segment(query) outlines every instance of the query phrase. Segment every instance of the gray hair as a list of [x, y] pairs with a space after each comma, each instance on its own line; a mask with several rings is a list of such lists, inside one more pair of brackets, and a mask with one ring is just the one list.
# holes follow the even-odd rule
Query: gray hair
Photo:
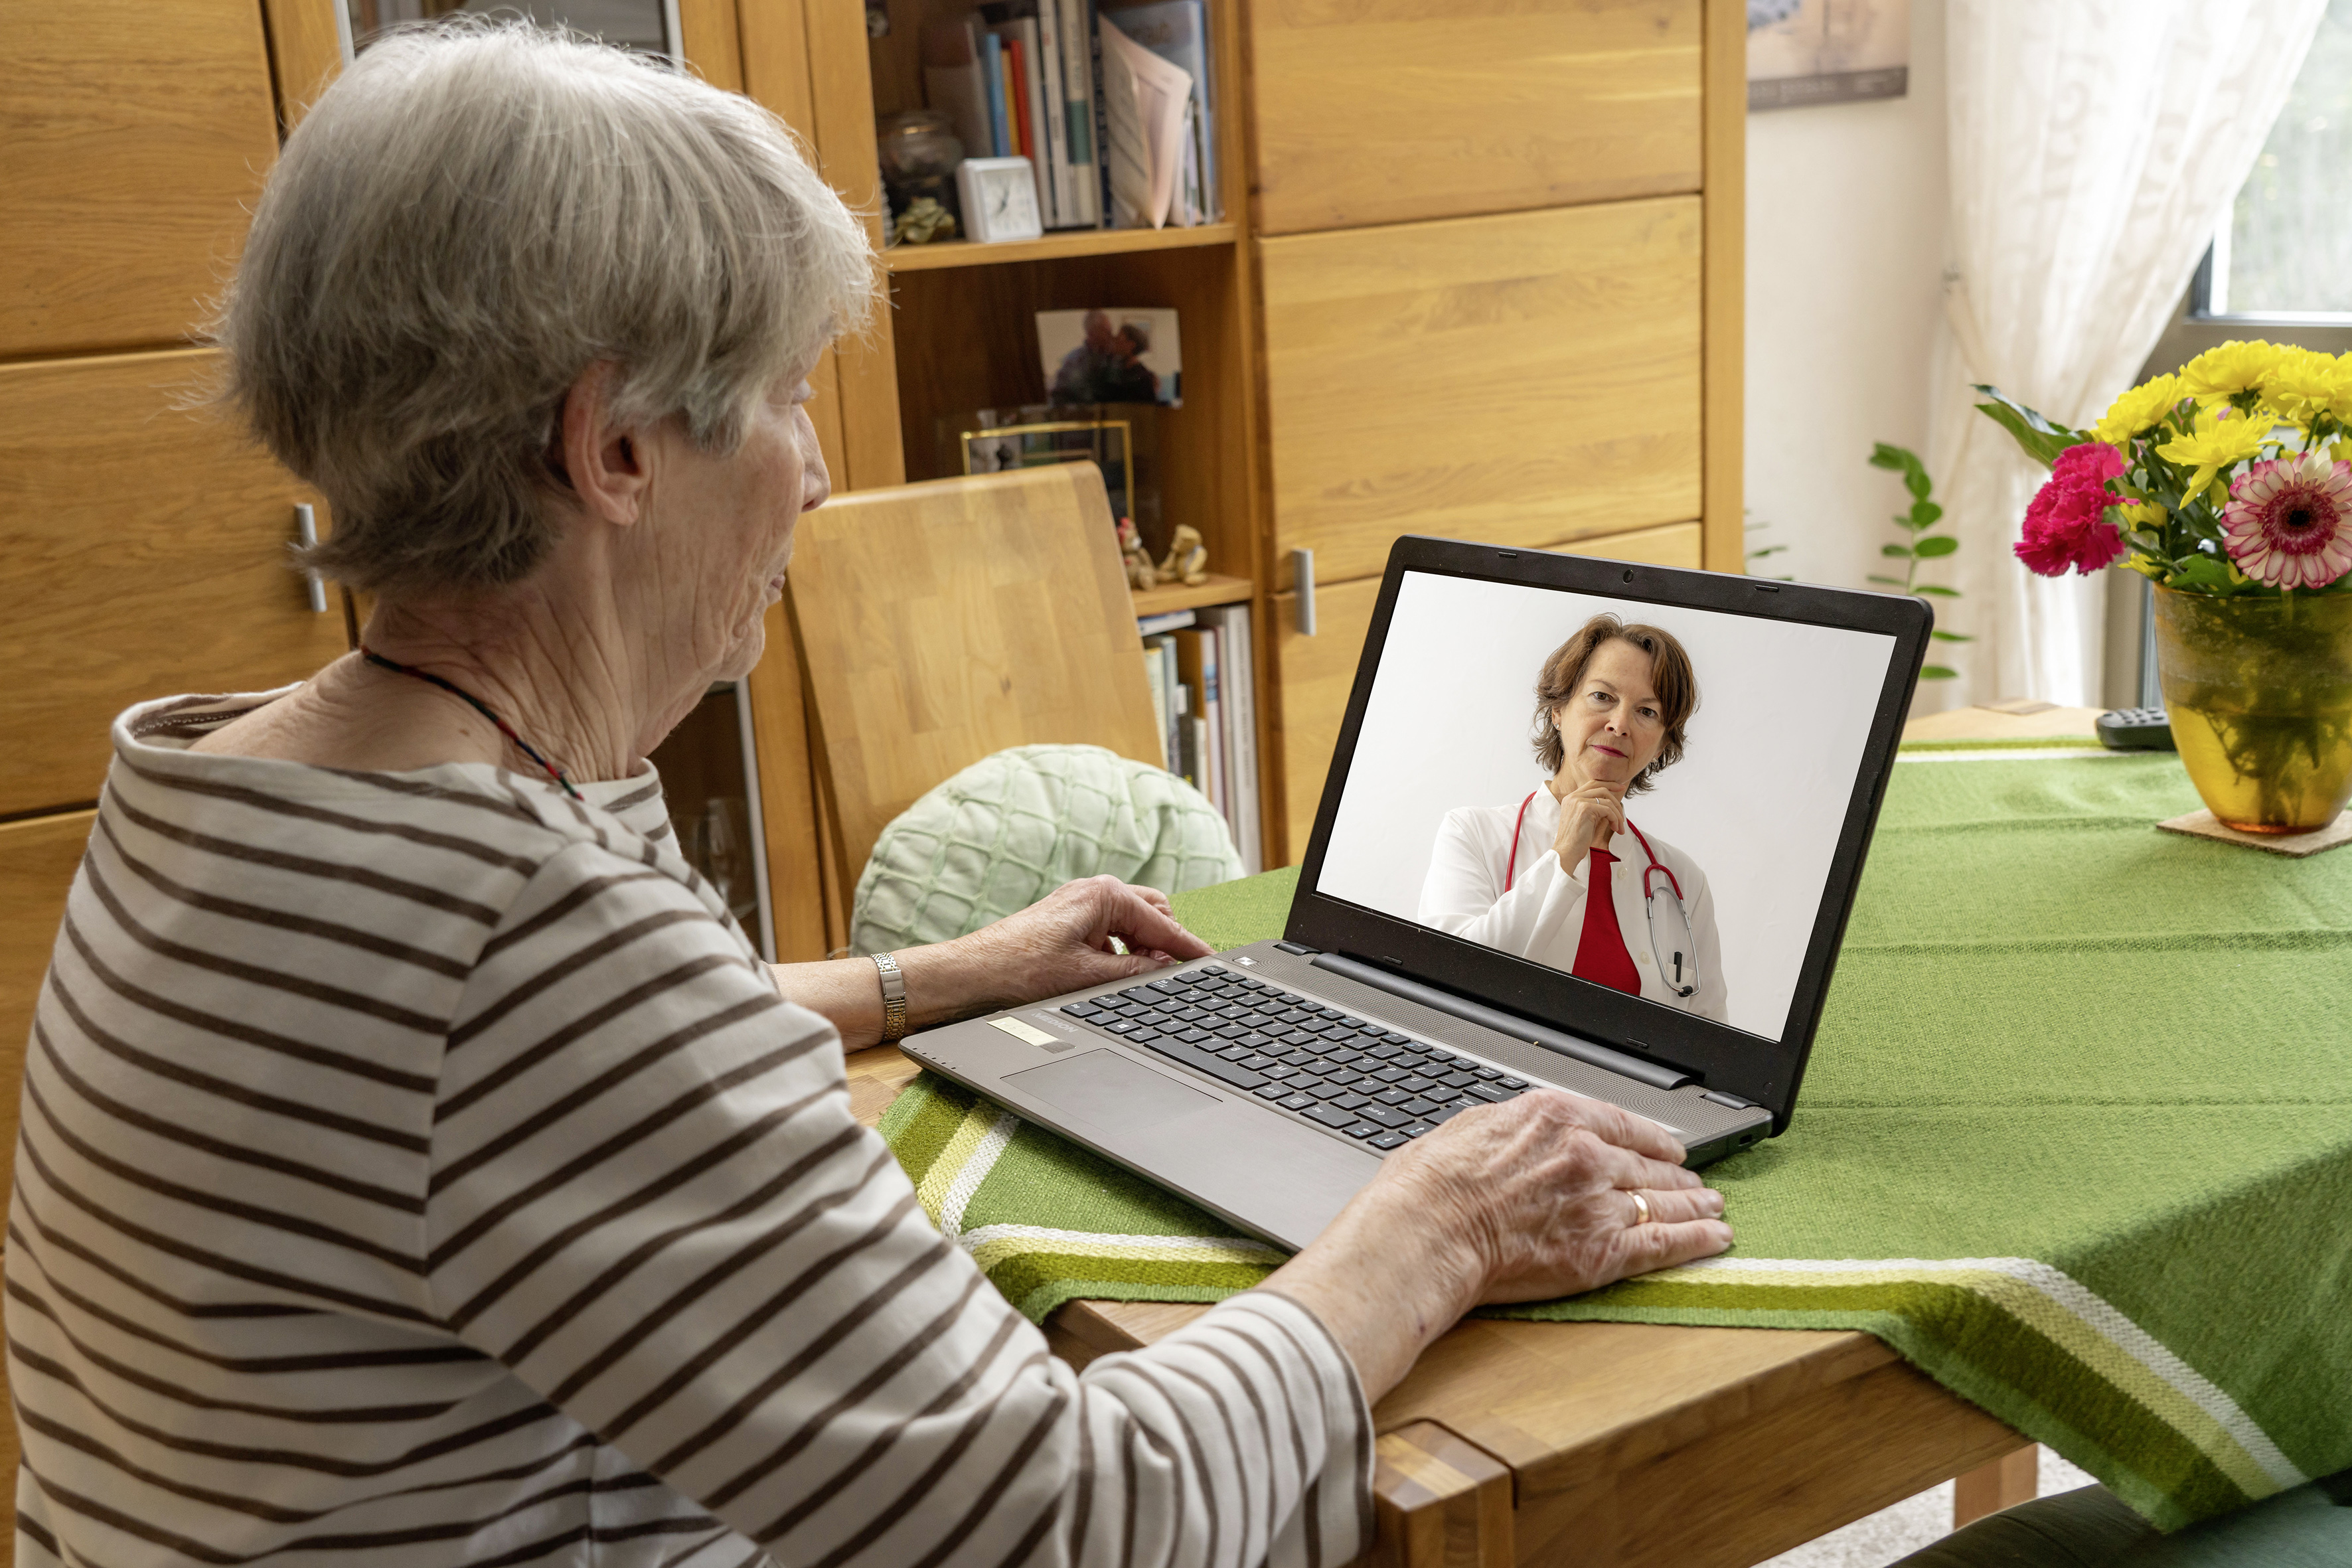
[[563, 395], [592, 364], [615, 363], [614, 416], [634, 426], [676, 417], [705, 450], [737, 450], [751, 415], [779, 377], [867, 319], [877, 290], [866, 229], [812, 168], [783, 123], [748, 99], [722, 91], [663, 64], [522, 24], [468, 23], [395, 31], [350, 65], [291, 134], [257, 207], [241, 262], [210, 330], [229, 358], [224, 395], [283, 464], [320, 490], [333, 510], [332, 534], [304, 563], [362, 589], [436, 591], [497, 587], [530, 574], [554, 538], [547, 501], [567, 487], [559, 462]]

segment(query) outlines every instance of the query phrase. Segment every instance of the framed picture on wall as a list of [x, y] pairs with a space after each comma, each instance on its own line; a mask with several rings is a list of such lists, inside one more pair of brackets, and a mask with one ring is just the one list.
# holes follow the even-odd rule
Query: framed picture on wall
[[1909, 0], [1747, 0], [1748, 106], [1750, 111], [1905, 97], [1908, 91]]
[[959, 436], [964, 474], [980, 474], [1074, 462], [1094, 462], [1100, 469], [1116, 515], [1135, 517], [1136, 500], [1131, 426], [1125, 419], [1065, 420], [963, 429]]

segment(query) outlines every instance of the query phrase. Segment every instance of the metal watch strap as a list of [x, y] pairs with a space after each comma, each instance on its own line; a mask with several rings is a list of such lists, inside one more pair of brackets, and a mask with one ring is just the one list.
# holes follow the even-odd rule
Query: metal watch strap
[[884, 1018], [881, 1040], [885, 1043], [896, 1042], [907, 1034], [908, 1012], [903, 973], [894, 958], [887, 952], [871, 955], [878, 973], [884, 1003]]

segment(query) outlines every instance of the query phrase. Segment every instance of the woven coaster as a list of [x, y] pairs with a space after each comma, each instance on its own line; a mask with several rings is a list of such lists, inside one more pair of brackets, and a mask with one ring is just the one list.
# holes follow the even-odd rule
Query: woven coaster
[[2158, 824], [2158, 828], [2186, 835], [2210, 838], [2299, 858], [2352, 843], [2352, 812], [2340, 814], [2326, 828], [2297, 835], [2260, 835], [2242, 832], [2221, 824], [2209, 809], [2201, 809]]

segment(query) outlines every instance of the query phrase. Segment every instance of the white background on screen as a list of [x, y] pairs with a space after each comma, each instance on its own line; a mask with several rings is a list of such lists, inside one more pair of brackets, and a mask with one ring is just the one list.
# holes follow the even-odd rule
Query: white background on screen
[[1701, 701], [1687, 724], [1685, 759], [1658, 775], [1652, 792], [1629, 798], [1632, 821], [1691, 855], [1713, 888], [1731, 1024], [1756, 1034], [1780, 1037], [1894, 645], [1890, 637], [1412, 572], [1405, 576], [1321, 876], [1320, 891], [1412, 920], [1438, 829], [1447, 811], [1465, 805], [1512, 805], [1543, 781], [1528, 740], [1540, 663], [1591, 616], [1605, 611], [1670, 631], [1690, 653]]

